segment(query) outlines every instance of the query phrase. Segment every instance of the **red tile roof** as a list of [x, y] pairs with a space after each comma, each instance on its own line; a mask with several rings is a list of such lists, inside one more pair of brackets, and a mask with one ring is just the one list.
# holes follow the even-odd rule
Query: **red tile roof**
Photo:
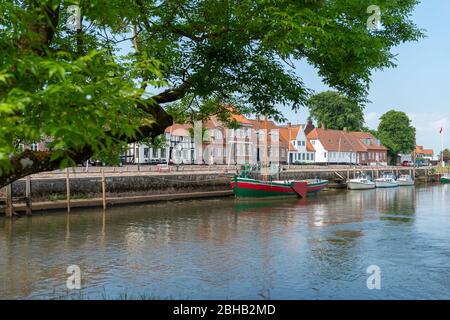
[[[320, 141], [326, 150], [337, 152], [365, 152], [369, 150], [377, 150], [384, 151], [388, 150], [384, 146], [380, 145], [372, 134], [364, 132], [352, 132], [318, 128], [316, 128], [308, 134], [308, 140], [314, 139]], [[368, 143], [364, 143], [365, 139]]]
[[188, 124], [173, 124], [173, 125], [165, 129], [166, 134], [167, 133], [170, 133], [174, 135], [181, 136], [189, 136], [189, 128], [193, 127], [192, 126]]
[[430, 149], [424, 149], [423, 146], [417, 145], [415, 149], [415, 153], [417, 154], [421, 154], [431, 156], [435, 155], [434, 154], [434, 150]]
[[289, 151], [297, 151], [296, 147], [292, 144], [292, 141], [295, 140], [301, 127], [300, 125], [296, 125], [298, 126], [284, 127], [279, 127], [280, 136], [280, 140], [284, 140], [287, 144], [288, 141], [288, 147]]
[[306, 144], [306, 148], [308, 152], [314, 152], [316, 151], [313, 145], [312, 145], [310, 140], [308, 139], [307, 138]]

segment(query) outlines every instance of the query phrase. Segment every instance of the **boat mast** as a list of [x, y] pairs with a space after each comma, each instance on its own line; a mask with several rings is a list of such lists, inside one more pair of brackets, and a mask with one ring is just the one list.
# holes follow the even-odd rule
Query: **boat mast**
[[267, 113], [265, 113], [264, 126], [265, 137], [264, 156], [264, 171], [263, 180], [266, 181], [268, 180], [268, 141], [269, 143], [268, 134], [268, 120]]
[[445, 168], [444, 153], [444, 143], [443, 128], [441, 128], [441, 133], [440, 131], [441, 137], [441, 164], [443, 168]]

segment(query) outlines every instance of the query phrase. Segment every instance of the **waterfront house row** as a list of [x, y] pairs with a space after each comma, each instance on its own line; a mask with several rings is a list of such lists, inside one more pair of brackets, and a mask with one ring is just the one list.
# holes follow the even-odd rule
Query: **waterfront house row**
[[[192, 133], [196, 130], [189, 124], [175, 124], [165, 130], [165, 146], [157, 148], [140, 144], [131, 145], [127, 155], [132, 163], [167, 163], [190, 164], [246, 164], [255, 165], [264, 162], [265, 138], [265, 125], [263, 119], [249, 119], [242, 115], [233, 115], [234, 120], [239, 123], [240, 127], [236, 129], [229, 129], [218, 120], [213, 118], [202, 124], [206, 130], [202, 131], [201, 141], [196, 141]], [[306, 124], [296, 124], [278, 125], [272, 121], [268, 121], [268, 161], [273, 163], [288, 164], [351, 164], [374, 165], [387, 165], [387, 149], [370, 133], [333, 130], [322, 128], [315, 128], [311, 121]]]
[[[264, 151], [267, 150], [268, 162], [284, 164], [346, 164], [387, 165], [387, 149], [370, 133], [333, 130], [323, 128], [315, 128], [311, 121], [306, 124], [294, 124], [278, 125], [272, 121], [267, 122], [268, 134], [267, 140], [265, 136], [265, 122], [258, 117], [250, 119], [242, 115], [233, 115], [233, 119], [239, 124], [239, 128], [235, 129], [228, 128], [214, 117], [204, 123], [200, 123], [200, 141], [195, 141], [195, 128], [188, 124], [174, 124], [165, 130], [163, 142], [157, 147], [139, 143], [130, 144], [127, 153], [121, 156], [122, 163], [147, 164], [165, 164], [169, 163], [182, 164], [247, 164], [254, 165], [263, 163], [265, 156]], [[46, 150], [48, 139], [44, 139], [40, 142], [21, 146], [25, 149], [38, 150]], [[430, 152], [418, 146], [416, 154], [426, 157]], [[267, 148], [264, 146], [268, 142]]]

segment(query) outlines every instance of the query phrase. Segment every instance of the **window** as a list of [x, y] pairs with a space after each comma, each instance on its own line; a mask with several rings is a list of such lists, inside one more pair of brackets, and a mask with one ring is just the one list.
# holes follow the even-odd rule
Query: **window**
[[315, 145], [315, 140], [311, 140], [311, 144], [314, 145]]
[[145, 147], [144, 150], [144, 158], [149, 158], [149, 148]]
[[324, 152], [324, 158], [327, 158], [327, 152]]
[[152, 156], [153, 158], [157, 158], [158, 156], [158, 149], [154, 148], [152, 148]]
[[304, 152], [302, 155], [302, 160], [305, 161], [306, 160], [306, 156]]
[[164, 148], [162, 150], [161, 148], [160, 156], [161, 154], [161, 158], [166, 158], [166, 149]]

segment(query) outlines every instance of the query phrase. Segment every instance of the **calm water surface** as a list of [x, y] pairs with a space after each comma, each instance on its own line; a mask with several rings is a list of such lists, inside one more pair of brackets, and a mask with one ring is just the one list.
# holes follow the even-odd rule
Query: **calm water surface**
[[[319, 196], [303, 200], [239, 203], [230, 198], [112, 208], [105, 213], [100, 210], [86, 210], [74, 212], [70, 216], [64, 213], [51, 213], [12, 220], [0, 218], [0, 298], [42, 299], [47, 298], [104, 298], [147, 297], [184, 299], [450, 299], [450, 185], [414, 188], [400, 188], [396, 190], [344, 191], [323, 193]], [[74, 292], [66, 290], [67, 267], [74, 264], [79, 265], [82, 271], [82, 290]], [[368, 276], [366, 268], [375, 264], [381, 268], [381, 290], [368, 290], [366, 283]]]

